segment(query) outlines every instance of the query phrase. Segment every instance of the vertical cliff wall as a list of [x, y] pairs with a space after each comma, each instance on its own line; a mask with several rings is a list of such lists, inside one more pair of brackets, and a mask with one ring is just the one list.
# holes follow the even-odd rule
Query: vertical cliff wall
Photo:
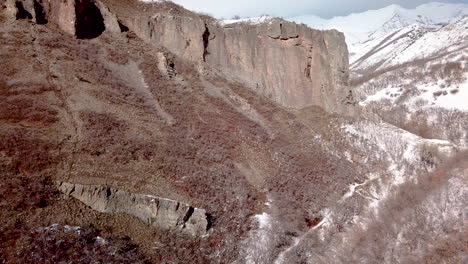
[[149, 5], [136, 1], [123, 2], [111, 0], [53, 0], [46, 2], [42, 0], [8, 0], [8, 5], [17, 18], [25, 17], [38, 21], [52, 21], [63, 30], [80, 38], [95, 38], [105, 31], [120, 32], [118, 18], [127, 27], [144, 40], [164, 47], [178, 56], [214, 70], [225, 77], [242, 82], [258, 93], [286, 107], [293, 108], [302, 108], [313, 105], [320, 106], [331, 112], [352, 113], [354, 101], [351, 91], [348, 86], [348, 52], [343, 33], [334, 30], [320, 31], [280, 19], [271, 19], [259, 24], [239, 23], [224, 25], [215, 20], [196, 14], [173, 5], [169, 8], [163, 3]]
[[351, 91], [348, 87], [349, 71], [348, 52], [343, 33], [333, 30], [321, 31], [280, 19], [272, 19], [259, 24], [240, 23], [224, 25], [215, 20], [176, 8], [162, 8], [161, 4], [138, 6], [139, 16], [132, 15], [125, 11], [132, 7], [125, 9], [116, 7], [112, 0], [103, 0], [115, 14], [133, 31], [141, 38], [147, 41], [164, 47], [177, 55], [196, 63], [205, 64], [218, 71], [223, 75], [242, 82], [259, 93], [286, 107], [301, 108], [313, 105], [320, 106], [332, 112], [352, 113], [354, 101]]
[[287, 107], [300, 108], [312, 105], [319, 105], [330, 111], [341, 111], [345, 107], [342, 96], [346, 91], [348, 79], [348, 54], [343, 34], [336, 31], [320, 31], [311, 29], [303, 25], [299, 25], [279, 19], [274, 19], [259, 25], [240, 24], [228, 25], [221, 27], [213, 24], [208, 26], [209, 34], [205, 59], [207, 63], [229, 75], [242, 80], [259, 93]]

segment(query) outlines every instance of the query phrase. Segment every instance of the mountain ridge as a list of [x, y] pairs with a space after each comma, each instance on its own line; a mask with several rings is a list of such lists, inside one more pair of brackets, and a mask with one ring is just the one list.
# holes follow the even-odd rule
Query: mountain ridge
[[424, 27], [431, 28], [439, 28], [447, 24], [453, 23], [467, 16], [468, 16], [468, 4], [455, 4], [435, 2], [424, 4], [412, 9], [404, 8], [398, 5], [390, 5], [381, 9], [371, 10], [360, 13], [353, 13], [347, 16], [340, 16], [329, 19], [325, 19], [312, 15], [307, 15], [288, 18], [288, 20], [300, 23], [304, 23], [314, 28], [323, 29], [337, 29], [345, 34], [349, 49], [351, 54], [356, 51], [365, 41], [382, 37], [395, 30], [413, 24], [418, 24]]

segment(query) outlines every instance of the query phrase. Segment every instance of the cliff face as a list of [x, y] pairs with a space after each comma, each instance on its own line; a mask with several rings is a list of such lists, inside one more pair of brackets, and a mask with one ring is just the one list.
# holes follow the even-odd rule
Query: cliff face
[[348, 53], [343, 34], [334, 30], [328, 31], [320, 31], [311, 29], [303, 25], [299, 25], [279, 19], [257, 25], [239, 24], [221, 26], [215, 23], [205, 23], [201, 18], [167, 15], [159, 15], [149, 18], [139, 18], [137, 23], [130, 22], [132, 29], [139, 33], [142, 38], [167, 48], [174, 53], [195, 62], [205, 62], [222, 73], [249, 86], [258, 93], [271, 99], [284, 106], [294, 108], [301, 108], [312, 105], [317, 105], [334, 112], [342, 112], [352, 106], [352, 100], [345, 99], [351, 92], [347, 89], [348, 77]]
[[113, 4], [107, 0], [113, 12], [132, 30], [143, 39], [152, 43], [163, 46], [175, 54], [196, 63], [205, 63], [218, 71], [223, 75], [242, 82], [258, 93], [284, 106], [294, 108], [302, 108], [313, 105], [321, 106], [328, 111], [351, 113], [354, 100], [351, 91], [348, 87], [348, 52], [343, 33], [334, 30], [320, 31], [280, 19], [274, 19], [255, 25], [240, 23], [222, 26], [219, 22], [189, 13], [168, 11], [148, 14], [143, 13], [138, 16], [132, 16], [117, 8], [112, 8]]
[[343, 34], [336, 31], [317, 31], [304, 26], [278, 19], [273, 20], [257, 25], [237, 24], [220, 27], [212, 24], [207, 27], [208, 37], [205, 59], [207, 63], [227, 74], [242, 80], [259, 93], [287, 107], [300, 108], [312, 105], [318, 105], [330, 111], [342, 111], [344, 107], [342, 95], [346, 88], [348, 77], [348, 56]]
[[[99, 36], [104, 30], [115, 32], [121, 31], [116, 17], [122, 18], [123, 24], [143, 39], [149, 42], [166, 48], [173, 53], [192, 62], [207, 65], [217, 70], [223, 75], [241, 82], [257, 92], [286, 107], [295, 108], [302, 108], [313, 105], [321, 106], [328, 111], [349, 113], [354, 103], [351, 90], [347, 87], [349, 75], [348, 70], [348, 53], [343, 34], [335, 30], [323, 31], [311, 29], [304, 25], [300, 25], [280, 19], [274, 19], [255, 25], [240, 23], [222, 26], [217, 22], [189, 12], [175, 12], [168, 10], [153, 12], [148, 11], [133, 15], [129, 9], [136, 10], [137, 4], [130, 2], [128, 9], [113, 8], [115, 1], [72, 0], [62, 1], [54, 0], [46, 2], [41, 0], [30, 0], [18, 1], [8, 0], [10, 7], [23, 9], [30, 17], [38, 22], [51, 20], [63, 30], [80, 38], [91, 38]], [[111, 11], [104, 3], [111, 7]]]
[[348, 54], [343, 34], [333, 30], [329, 31], [320, 31], [311, 29], [305, 26], [277, 19], [259, 25], [239, 24], [221, 26], [212, 22], [204, 22], [200, 17], [178, 16], [167, 14], [159, 14], [151, 17], [143, 17], [128, 21], [131, 28], [145, 40], [164, 46], [177, 55], [195, 62], [205, 62], [225, 75], [243, 82], [260, 94], [268, 97], [286, 107], [301, 108], [312, 105], [321, 106], [330, 111], [342, 111], [348, 106], [344, 98], [350, 94], [346, 87], [348, 80]]

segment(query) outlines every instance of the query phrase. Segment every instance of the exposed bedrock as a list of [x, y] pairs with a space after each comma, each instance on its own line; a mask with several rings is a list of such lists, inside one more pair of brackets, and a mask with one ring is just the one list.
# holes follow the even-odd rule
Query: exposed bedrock
[[19, 19], [30, 19], [39, 24], [45, 24], [51, 22], [59, 26], [60, 29], [81, 39], [88, 39], [97, 37], [106, 30], [110, 32], [121, 32], [117, 19], [102, 2], [92, 0], [7, 0], [6, 5], [8, 17]]
[[273, 19], [267, 22], [256, 25], [241, 23], [222, 26], [214, 22], [207, 22], [199, 17], [159, 13], [150, 17], [127, 18], [126, 24], [142, 38], [148, 41], [165, 47], [172, 52], [194, 62], [205, 62], [225, 75], [243, 82], [260, 94], [270, 98], [284, 106], [294, 108], [301, 108], [312, 105], [321, 106], [329, 111], [350, 113], [354, 103], [351, 91], [348, 87], [349, 72], [348, 67], [348, 52], [343, 33], [334, 30], [322, 31], [311, 29], [304, 25], [300, 25], [280, 19]]
[[58, 189], [66, 195], [71, 196], [77, 199], [97, 211], [105, 213], [122, 213], [134, 216], [140, 219], [150, 225], [165, 229], [176, 230], [195, 236], [201, 236], [206, 234], [211, 227], [213, 218], [202, 209], [192, 207], [190, 205], [167, 199], [148, 195], [130, 193], [125, 191], [103, 186], [95, 185], [85, 185], [60, 182], [58, 185]]
[[[192, 62], [209, 65], [211, 69], [219, 70], [222, 75], [241, 81], [260, 94], [286, 107], [301, 108], [313, 105], [321, 106], [328, 111], [352, 114], [354, 109], [354, 101], [352, 93], [348, 85], [349, 73], [348, 51], [343, 34], [335, 30], [321, 31], [280, 19], [272, 19], [259, 24], [240, 23], [223, 25], [212, 19], [173, 7], [165, 9], [162, 4], [146, 5], [140, 4], [136, 6], [130, 4], [124, 8], [114, 4], [112, 0], [103, 0], [123, 23], [141, 38], [151, 43], [165, 47], [173, 53]], [[129, 9], [139, 10], [132, 15]]]
[[6, 0], [11, 17], [14, 12], [17, 19], [33, 19], [37, 23], [46, 23], [50, 21], [56, 24], [63, 30], [80, 38], [87, 39], [97, 37], [104, 31], [119, 32], [129, 29], [133, 31], [141, 38], [151, 43], [162, 46], [179, 56], [193, 62], [207, 65], [229, 78], [240, 81], [259, 93], [286, 107], [295, 108], [302, 108], [313, 105], [322, 106], [326, 111], [353, 114], [354, 98], [348, 85], [349, 73], [348, 51], [343, 34], [335, 30], [321, 31], [280, 19], [272, 19], [260, 24], [241, 23], [225, 25], [190, 12], [172, 12], [156, 9], [151, 12], [129, 12], [129, 9], [140, 10], [142, 4], [131, 4], [125, 9], [108, 9], [116, 3], [111, 0], [98, 1], [94, 0]]
[[348, 74], [348, 53], [343, 34], [337, 31], [322, 31], [314, 30], [304, 26], [278, 19], [259, 25], [252, 25], [238, 24], [222, 28], [213, 25], [209, 25], [210, 37], [206, 61], [210, 64], [226, 73], [241, 78], [258, 92], [287, 107], [300, 108], [312, 105], [319, 105], [329, 111], [343, 112], [347, 106], [344, 100], [347, 92]]

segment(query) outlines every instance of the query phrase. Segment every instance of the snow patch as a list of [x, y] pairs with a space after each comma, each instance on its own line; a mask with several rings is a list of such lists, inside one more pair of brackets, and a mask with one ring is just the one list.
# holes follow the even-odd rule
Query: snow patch
[[[412, 87], [413, 93], [417, 95], [410, 98], [408, 101], [402, 102], [411, 112], [415, 112], [421, 109], [422, 107], [427, 108], [432, 108], [434, 107], [452, 110], [468, 111], [468, 73], [466, 73], [464, 82], [447, 87], [443, 87], [443, 80], [436, 83], [422, 83], [416, 84]], [[394, 104], [399, 100], [401, 95], [405, 92], [401, 85], [390, 85], [369, 96], [359, 103], [359, 105], [364, 107], [374, 102], [389, 101]]]
[[323, 219], [315, 226], [300, 236], [293, 239], [293, 243], [287, 248], [279, 254], [277, 258], [274, 262], [274, 264], [281, 264], [285, 263], [285, 256], [294, 249], [312, 232], [314, 232], [320, 229], [320, 227], [326, 227], [330, 225], [331, 213], [332, 212], [328, 209], [323, 209], [325, 210], [322, 210]]
[[239, 19], [219, 20], [219, 24], [223, 26], [229, 25], [231, 24], [244, 23], [253, 25], [260, 24], [268, 22], [273, 19], [274, 19], [274, 17], [268, 16], [259, 16], [261, 17], [243, 18]]
[[270, 227], [271, 223], [270, 216], [266, 213], [264, 211], [264, 213], [257, 215], [254, 216], [258, 222], [259, 223], [259, 227], [260, 229], [264, 229]]
[[[406, 170], [405, 164], [414, 164], [416, 167], [421, 161], [421, 146], [426, 145], [436, 146], [441, 151], [448, 154], [454, 151], [455, 147], [450, 141], [431, 139], [425, 139], [406, 131], [383, 122], [379, 123], [365, 121], [361, 122], [357, 122], [352, 125], [345, 125], [342, 127], [345, 132], [360, 139], [356, 142], [365, 141], [379, 149], [368, 150], [375, 153], [382, 153], [375, 157], [386, 161], [387, 165], [387, 173], [372, 174], [368, 175], [368, 180], [361, 184], [354, 183], [349, 187], [349, 191], [341, 198], [342, 202], [357, 193], [370, 201], [369, 206], [369, 210], [378, 210], [380, 201], [386, 198], [394, 187], [404, 183], [413, 179], [413, 175]], [[367, 194], [360, 193], [360, 187], [364, 185], [370, 186], [366, 190]], [[390, 180], [384, 182], [382, 178], [390, 176]], [[374, 182], [374, 184], [369, 183]]]

